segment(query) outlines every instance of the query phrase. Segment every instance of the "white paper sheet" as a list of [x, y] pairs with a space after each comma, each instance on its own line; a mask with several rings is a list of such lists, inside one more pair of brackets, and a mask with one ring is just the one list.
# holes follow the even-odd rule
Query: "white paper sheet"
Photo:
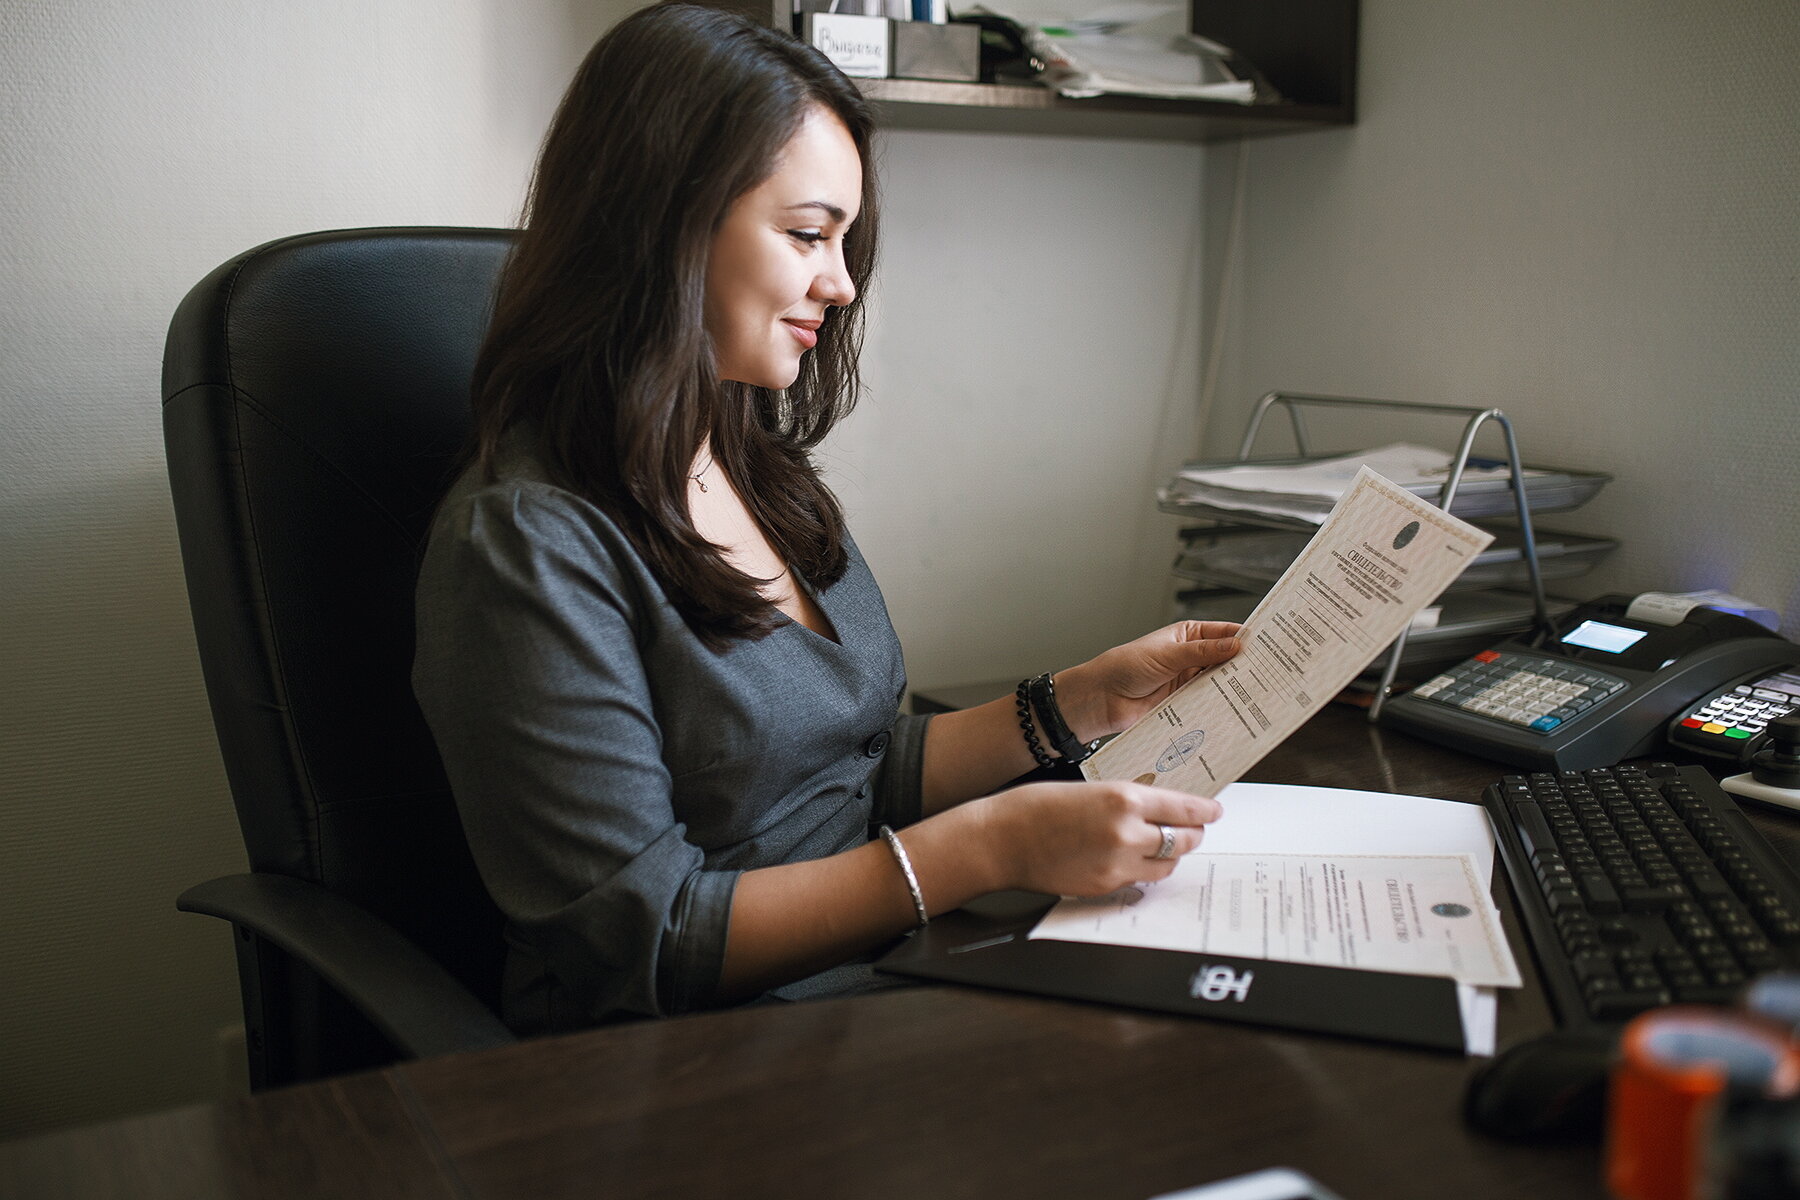
[[1475, 986], [1520, 986], [1520, 977], [1472, 855], [1238, 854], [1198, 853], [1187, 856], [1168, 879], [1124, 888], [1102, 898], [1061, 901], [1031, 932], [1031, 938], [1133, 946], [1332, 967], [1446, 977]]
[[1466, 1053], [1472, 1056], [1491, 1057], [1495, 1054], [1497, 1042], [1497, 997], [1494, 989], [1458, 983], [1457, 998], [1464, 1031]]
[[[1494, 849], [1492, 827], [1482, 806], [1428, 797], [1347, 789], [1239, 782], [1217, 793], [1225, 814], [1207, 829], [1202, 853], [1256, 853], [1465, 854], [1472, 859], [1488, 905]], [[1493, 988], [1460, 983], [1457, 989], [1465, 1033], [1466, 1052], [1472, 1055], [1492, 1056], [1496, 1044], [1497, 1002]]]
[[1693, 609], [1701, 607], [1714, 608], [1746, 617], [1773, 631], [1779, 629], [1779, 615], [1773, 610], [1718, 589], [1707, 589], [1699, 591], [1676, 593], [1648, 592], [1636, 596], [1627, 607], [1626, 618], [1667, 626], [1679, 625]]
[[[1318, 525], [1351, 485], [1359, 468], [1364, 465], [1409, 491], [1436, 502], [1454, 461], [1447, 451], [1405, 443], [1397, 443], [1352, 454], [1278, 466], [1250, 462], [1225, 465], [1187, 465], [1157, 492], [1161, 503], [1205, 505], [1210, 508], [1260, 514]], [[1463, 485], [1510, 482], [1510, 466], [1480, 459], [1470, 459], [1461, 477]], [[1545, 479], [1552, 473], [1527, 467], [1522, 474], [1527, 481]]]
[[[1360, 468], [1366, 466], [1407, 490], [1427, 485], [1441, 487], [1447, 478], [1454, 456], [1439, 449], [1406, 443], [1394, 443], [1371, 450], [1294, 465], [1262, 466], [1252, 463], [1203, 468], [1185, 467], [1179, 475], [1185, 481], [1247, 494], [1264, 494], [1337, 500], [1352, 486]], [[1462, 478], [1467, 482], [1490, 479], [1510, 480], [1510, 467], [1468, 464]], [[1542, 475], [1539, 470], [1527, 474]]]
[[1491, 534], [1453, 517], [1364, 467], [1328, 519], [1244, 623], [1239, 655], [1202, 673], [1081, 765], [1089, 779], [1129, 779], [1210, 795], [1233, 782], [1343, 689], [1493, 540]]
[[1492, 828], [1485, 810], [1480, 805], [1419, 796], [1347, 789], [1239, 782], [1216, 794], [1224, 810], [1222, 818], [1207, 827], [1201, 850], [1218, 853], [1251, 853], [1468, 854], [1474, 857], [1484, 888], [1491, 881], [1494, 846]]

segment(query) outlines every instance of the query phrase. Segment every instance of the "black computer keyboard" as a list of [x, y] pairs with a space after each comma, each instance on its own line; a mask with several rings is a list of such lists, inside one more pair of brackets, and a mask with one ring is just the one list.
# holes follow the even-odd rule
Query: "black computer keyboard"
[[1669, 1003], [1730, 1003], [1751, 978], [1768, 971], [1800, 966], [1800, 877], [1752, 827], [1734, 802], [1702, 767], [1651, 763], [1573, 772], [1509, 775], [1487, 789], [1483, 799], [1494, 819], [1501, 851], [1547, 993], [1563, 1028], [1615, 1025], [1646, 1009]]

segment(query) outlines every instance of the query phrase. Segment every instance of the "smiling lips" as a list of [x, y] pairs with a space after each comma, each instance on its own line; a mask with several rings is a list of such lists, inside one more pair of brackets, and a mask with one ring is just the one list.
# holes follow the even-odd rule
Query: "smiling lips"
[[818, 338], [817, 332], [822, 324], [822, 320], [799, 320], [790, 318], [783, 320], [804, 349], [811, 349], [816, 345]]

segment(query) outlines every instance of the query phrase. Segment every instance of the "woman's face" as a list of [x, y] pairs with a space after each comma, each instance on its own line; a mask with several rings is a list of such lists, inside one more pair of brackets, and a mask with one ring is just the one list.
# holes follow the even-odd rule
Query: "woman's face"
[[848, 304], [856, 295], [844, 261], [844, 236], [859, 214], [862, 181], [861, 163], [855, 144], [839, 118], [822, 108], [814, 108], [782, 151], [772, 175], [735, 201], [713, 239], [705, 288], [704, 324], [713, 344], [720, 379], [773, 389], [788, 388], [798, 375], [801, 356], [816, 344], [818, 331], [829, 306]]

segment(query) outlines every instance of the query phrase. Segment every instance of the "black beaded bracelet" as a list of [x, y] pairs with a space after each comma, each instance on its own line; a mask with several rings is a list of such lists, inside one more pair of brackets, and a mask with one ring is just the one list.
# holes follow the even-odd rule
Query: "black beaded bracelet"
[[1079, 740], [1070, 729], [1056, 701], [1053, 677], [1048, 672], [1027, 681], [1028, 697], [1042, 724], [1046, 735], [1065, 763], [1072, 765], [1080, 763], [1092, 754], [1094, 747]]
[[1021, 680], [1016, 690], [1016, 699], [1020, 720], [1019, 724], [1032, 757], [1039, 767], [1051, 767], [1056, 762], [1044, 749], [1038, 738], [1033, 724], [1029, 694], [1030, 679]]

